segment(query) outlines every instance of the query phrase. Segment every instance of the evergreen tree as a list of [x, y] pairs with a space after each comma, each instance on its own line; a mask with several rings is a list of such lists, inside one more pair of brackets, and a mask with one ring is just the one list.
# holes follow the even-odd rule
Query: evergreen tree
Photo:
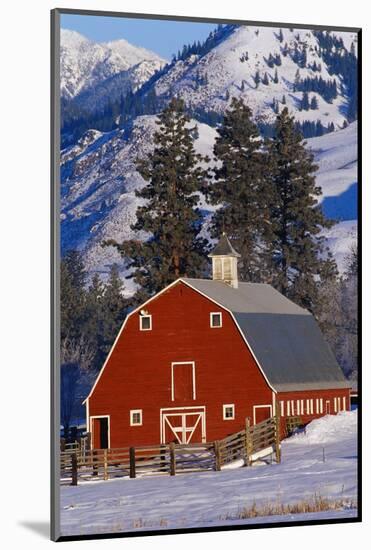
[[307, 150], [301, 136], [295, 129], [294, 118], [289, 116], [286, 106], [277, 117], [275, 128], [275, 137], [267, 143], [268, 161], [273, 197], [271, 213], [272, 233], [271, 249], [272, 253], [272, 284], [278, 290], [301, 306], [313, 311], [319, 307], [319, 290], [321, 283], [336, 275], [336, 265], [331, 257], [327, 257], [324, 249], [323, 240], [319, 235], [324, 227], [328, 228], [333, 224], [324, 218], [316, 197], [320, 195], [321, 190], [315, 183], [315, 173], [318, 167], [314, 164], [312, 154]]
[[130, 300], [125, 299], [123, 295], [124, 287], [122, 280], [119, 274], [118, 266], [114, 263], [110, 269], [109, 278], [105, 287], [104, 293], [101, 299], [102, 323], [102, 345], [100, 351], [104, 358], [109, 351], [127, 314], [130, 303]]
[[265, 85], [269, 85], [269, 81], [267, 73], [265, 73], [263, 79], [262, 78], [262, 83]]
[[174, 98], [159, 116], [156, 122], [159, 128], [154, 135], [154, 150], [147, 159], [137, 161], [139, 172], [148, 183], [142, 190], [135, 192], [138, 197], [146, 200], [146, 204], [137, 208], [137, 222], [131, 226], [133, 231], [142, 231], [149, 235], [145, 242], [135, 240], [125, 241], [120, 244], [114, 241], [108, 241], [104, 245], [114, 245], [125, 259], [129, 259], [129, 267], [133, 269], [132, 277], [143, 290], [143, 297], [152, 295], [165, 287], [169, 283], [182, 276], [196, 277], [202, 276], [205, 265], [206, 241], [200, 237], [202, 215], [197, 206], [199, 199], [198, 191], [205, 185], [207, 172], [199, 163], [208, 160], [195, 152], [192, 134], [194, 129], [188, 127], [189, 119], [184, 110], [184, 101]]
[[257, 70], [254, 77], [254, 81], [256, 86], [257, 89], [261, 80], [260, 75], [260, 74], [259, 70]]
[[274, 77], [273, 82], [277, 84], [279, 82], [277, 69], [275, 69]]
[[300, 84], [300, 72], [298, 68], [295, 75], [295, 78], [293, 87], [293, 91], [295, 92], [299, 90]]
[[308, 92], [304, 92], [303, 95], [301, 103], [301, 109], [306, 111], [309, 110], [309, 99]]
[[283, 34], [282, 29], [280, 29], [278, 34], [278, 38], [281, 43], [282, 43], [283, 39]]
[[312, 96], [312, 98], [310, 104], [310, 108], [311, 110], [315, 110], [318, 109], [318, 101], [316, 97], [317, 96]]
[[252, 119], [252, 113], [249, 107], [240, 99], [233, 98], [230, 108], [225, 113], [222, 125], [217, 130], [218, 134], [214, 148], [215, 161], [218, 161], [214, 169], [215, 182], [209, 184], [208, 199], [212, 204], [221, 206], [215, 213], [212, 219], [212, 235], [217, 238], [224, 232], [230, 237], [233, 244], [241, 255], [239, 274], [241, 279], [247, 281], [260, 281], [264, 275], [264, 246], [262, 240], [267, 238], [269, 227], [267, 223], [269, 191], [265, 186], [264, 172], [265, 166], [264, 155], [261, 150], [262, 144], [258, 129]]
[[286, 97], [284, 94], [282, 97], [282, 104], [285, 105], [286, 105]]
[[71, 340], [77, 340], [81, 338], [83, 325], [85, 320], [85, 296], [86, 273], [81, 254], [80, 252], [74, 250], [67, 252], [61, 263], [61, 273], [60, 271], [61, 280], [60, 284], [61, 290], [61, 339], [68, 338]]

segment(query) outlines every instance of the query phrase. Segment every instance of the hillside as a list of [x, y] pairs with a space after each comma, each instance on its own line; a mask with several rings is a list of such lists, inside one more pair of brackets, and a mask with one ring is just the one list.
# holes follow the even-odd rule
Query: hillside
[[[77, 248], [84, 250], [85, 260], [89, 272], [107, 273], [111, 263], [118, 262], [123, 268], [121, 259], [115, 250], [101, 247], [101, 243], [104, 239], [113, 238], [120, 241], [134, 236], [129, 227], [135, 220], [135, 213], [139, 203], [134, 191], [145, 184], [135, 167], [135, 159], [146, 155], [150, 151], [156, 116], [143, 116], [136, 119], [131, 127], [106, 133], [95, 131], [88, 132], [78, 144], [62, 151], [62, 198], [61, 202], [62, 218], [62, 250]], [[312, 149], [319, 166], [317, 180], [323, 191], [322, 201], [330, 210], [336, 202], [337, 219], [342, 222], [347, 221], [346, 240], [344, 240], [345, 225], [338, 224], [329, 231], [330, 245], [335, 254], [340, 270], [344, 269], [344, 258], [351, 244], [356, 239], [356, 222], [351, 221], [356, 217], [356, 202], [350, 203], [348, 193], [357, 183], [357, 157], [356, 138], [357, 126], [355, 122], [347, 128], [333, 134], [307, 140], [307, 146]], [[198, 122], [198, 138], [195, 144], [198, 152], [212, 156], [212, 149], [216, 134], [215, 129]], [[207, 220], [210, 207], [203, 202], [202, 206]], [[342, 247], [340, 241], [344, 241]]]
[[[223, 113], [231, 97], [242, 97], [249, 105], [259, 121], [272, 124], [275, 116], [274, 102], [280, 110], [284, 101], [299, 122], [320, 120], [325, 127], [332, 122], [337, 127], [341, 127], [345, 119], [347, 99], [342, 86], [341, 77], [333, 73], [329, 65], [324, 61], [318, 39], [313, 32], [308, 30], [284, 29], [267, 27], [237, 26], [230, 29], [220, 30], [226, 37], [205, 55], [191, 55], [184, 60], [178, 60], [158, 79], [152, 84], [158, 98], [167, 98], [175, 94], [180, 94], [190, 108]], [[327, 97], [325, 93], [315, 92], [310, 93], [310, 99], [316, 98], [318, 104], [316, 109], [301, 109], [303, 91], [297, 81], [316, 78], [336, 83], [337, 93], [335, 98]], [[346, 47], [343, 41], [344, 51]]]
[[[123, 72], [130, 81], [130, 69], [137, 66], [135, 89], [148, 78], [145, 68], [153, 67], [149, 74], [152, 74], [167, 62], [153, 52], [132, 45], [124, 39], [106, 43], [94, 43], [79, 33], [65, 29], [61, 29], [61, 97], [65, 99], [71, 99], [88, 90], [100, 85], [106, 80]], [[142, 79], [139, 78], [140, 71], [139, 66], [144, 63], [143, 71], [144, 75]]]

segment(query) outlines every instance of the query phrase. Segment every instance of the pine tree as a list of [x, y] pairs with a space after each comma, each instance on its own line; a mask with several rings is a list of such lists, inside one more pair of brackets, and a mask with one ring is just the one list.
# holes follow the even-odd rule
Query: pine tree
[[265, 85], [269, 85], [269, 81], [267, 73], [265, 73], [263, 79], [262, 78], [262, 83]]
[[316, 199], [322, 191], [315, 183], [315, 173], [318, 167], [314, 164], [312, 154], [307, 150], [301, 136], [295, 129], [294, 118], [289, 116], [286, 106], [277, 117], [275, 128], [275, 137], [267, 143], [268, 161], [273, 197], [271, 219], [273, 236], [270, 244], [272, 252], [272, 283], [275, 288], [298, 304], [312, 311], [320, 307], [319, 298], [319, 286], [336, 274], [336, 265], [331, 257], [327, 257], [324, 249], [323, 240], [319, 235], [324, 227], [328, 228], [333, 224], [325, 219]]
[[61, 339], [68, 338], [71, 340], [77, 340], [81, 337], [83, 324], [85, 320], [85, 296], [86, 273], [81, 253], [75, 250], [70, 250], [61, 261], [61, 281], [60, 285], [61, 289]]
[[260, 74], [259, 70], [257, 70], [254, 77], [254, 81], [256, 86], [257, 89], [261, 80]]
[[209, 184], [208, 199], [212, 204], [221, 206], [215, 213], [212, 219], [212, 235], [217, 238], [224, 232], [231, 238], [232, 243], [241, 255], [239, 274], [242, 280], [251, 281], [261, 280], [264, 275], [264, 248], [262, 240], [267, 238], [269, 227], [267, 223], [269, 191], [265, 186], [264, 174], [265, 164], [264, 155], [261, 150], [262, 143], [257, 126], [253, 122], [251, 109], [240, 99], [233, 98], [230, 109], [226, 111], [222, 124], [217, 130], [218, 134], [214, 148], [215, 161], [219, 161], [214, 169], [215, 181]]
[[303, 95], [301, 103], [301, 109], [306, 111], [309, 110], [309, 99], [308, 92], [304, 92]]
[[300, 82], [300, 72], [298, 68], [295, 75], [294, 85], [293, 86], [293, 91], [295, 92], [299, 90]]
[[277, 84], [279, 82], [277, 69], [275, 69], [274, 77], [273, 82]]
[[104, 293], [101, 299], [102, 323], [102, 340], [101, 353], [104, 357], [109, 351], [127, 314], [130, 303], [130, 300], [125, 299], [123, 295], [124, 287], [122, 280], [119, 274], [118, 266], [114, 263], [110, 269], [109, 278], [105, 287]]
[[278, 38], [281, 43], [282, 43], [283, 39], [283, 33], [281, 28], [279, 31]]
[[206, 249], [206, 241], [200, 237], [202, 215], [198, 207], [199, 197], [197, 193], [205, 183], [208, 172], [199, 163], [209, 160], [196, 153], [194, 148], [193, 129], [188, 127], [189, 118], [185, 113], [183, 100], [174, 98], [159, 116], [157, 121], [158, 129], [154, 135], [154, 151], [144, 160], [138, 160], [137, 164], [139, 172], [148, 183], [142, 190], [135, 192], [138, 197], [146, 200], [146, 204], [137, 208], [137, 222], [130, 228], [137, 232], [145, 232], [148, 236], [146, 241], [132, 240], [119, 244], [115, 241], [108, 241], [103, 244], [115, 246], [123, 257], [129, 259], [129, 266], [133, 271], [132, 276], [142, 291], [140, 298], [152, 295], [165, 287], [169, 283], [182, 276], [196, 277], [202, 276], [205, 265]]
[[318, 101], [315, 95], [313, 95], [311, 100], [310, 103], [310, 108], [311, 110], [315, 110], [318, 109]]

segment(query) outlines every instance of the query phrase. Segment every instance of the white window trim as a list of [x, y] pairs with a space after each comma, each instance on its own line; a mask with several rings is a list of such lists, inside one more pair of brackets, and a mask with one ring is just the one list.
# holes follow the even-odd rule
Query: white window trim
[[343, 409], [344, 411], [348, 410], [346, 408], [346, 398], [347, 397], [343, 396]]
[[335, 397], [333, 398], [334, 402], [334, 412], [336, 413], [338, 412], [337, 403], [337, 397]]
[[[270, 410], [270, 417], [272, 417], [272, 405], [270, 404], [266, 404], [262, 405], [254, 405], [253, 408], [253, 418], [254, 426], [256, 423], [256, 409], [259, 408], [269, 408]], [[286, 402], [289, 403], [289, 401]]]
[[306, 414], [309, 415], [310, 413], [310, 399], [306, 399]]
[[193, 400], [196, 400], [196, 389], [195, 368], [195, 362], [193, 361], [181, 361], [177, 362], [172, 362], [171, 365], [171, 400], [175, 402], [174, 381], [174, 366], [187, 364], [192, 365], [192, 383], [193, 387], [192, 390]]
[[291, 416], [290, 400], [287, 400], [286, 404], [287, 406], [287, 415], [288, 417]]
[[[210, 312], [210, 327], [213, 328], [222, 328], [222, 312]], [[220, 319], [220, 325], [213, 325], [212, 322], [213, 315], [218, 315]]]
[[280, 401], [281, 415], [282, 417], [285, 416], [284, 411], [285, 410], [284, 407], [284, 401]]
[[304, 415], [304, 399], [302, 399], [300, 400], [301, 410], [301, 415]]
[[[223, 420], [234, 420], [235, 418], [235, 405], [233, 404], [223, 404]], [[227, 417], [226, 414], [227, 407], [228, 408], [232, 408], [232, 415], [231, 417]]]
[[[151, 314], [147, 314], [145, 315], [140, 315], [139, 318], [139, 325], [140, 331], [148, 331], [152, 330], [152, 316]], [[142, 328], [142, 320], [145, 318], [149, 318], [150, 322], [150, 327], [148, 328]]]
[[310, 399], [310, 414], [314, 415], [312, 414], [314, 414], [313, 399]]
[[323, 398], [321, 398], [319, 399], [320, 407], [320, 414], [323, 414]]
[[[143, 425], [143, 410], [141, 409], [132, 409], [134, 410], [130, 410], [130, 426], [134, 426], [134, 427]], [[134, 414], [138, 414], [139, 412], [140, 416], [140, 423], [134, 422], [133, 419]]]
[[90, 433], [92, 434], [91, 441], [92, 448], [93, 448], [94, 442], [93, 429], [92, 431], [93, 425], [93, 419], [106, 418], [108, 419], [108, 448], [110, 448], [111, 447], [110, 442], [110, 415], [93, 415], [89, 417], [89, 423]]

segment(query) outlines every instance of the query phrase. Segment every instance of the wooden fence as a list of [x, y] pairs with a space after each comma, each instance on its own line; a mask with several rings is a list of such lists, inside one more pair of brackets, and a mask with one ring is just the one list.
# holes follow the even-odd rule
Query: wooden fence
[[78, 481], [99, 479], [104, 480], [122, 477], [134, 478], [138, 475], [175, 475], [192, 472], [215, 471], [220, 471], [222, 467], [241, 458], [247, 466], [251, 465], [260, 451], [271, 448], [275, 455], [276, 461], [280, 463], [280, 419], [277, 417], [268, 419], [252, 427], [247, 418], [245, 429], [228, 436], [221, 440], [208, 443], [154, 445], [137, 447], [126, 447], [118, 449], [88, 449], [84, 446], [72, 446], [61, 452], [60, 471], [61, 484], [68, 484], [77, 485]]

